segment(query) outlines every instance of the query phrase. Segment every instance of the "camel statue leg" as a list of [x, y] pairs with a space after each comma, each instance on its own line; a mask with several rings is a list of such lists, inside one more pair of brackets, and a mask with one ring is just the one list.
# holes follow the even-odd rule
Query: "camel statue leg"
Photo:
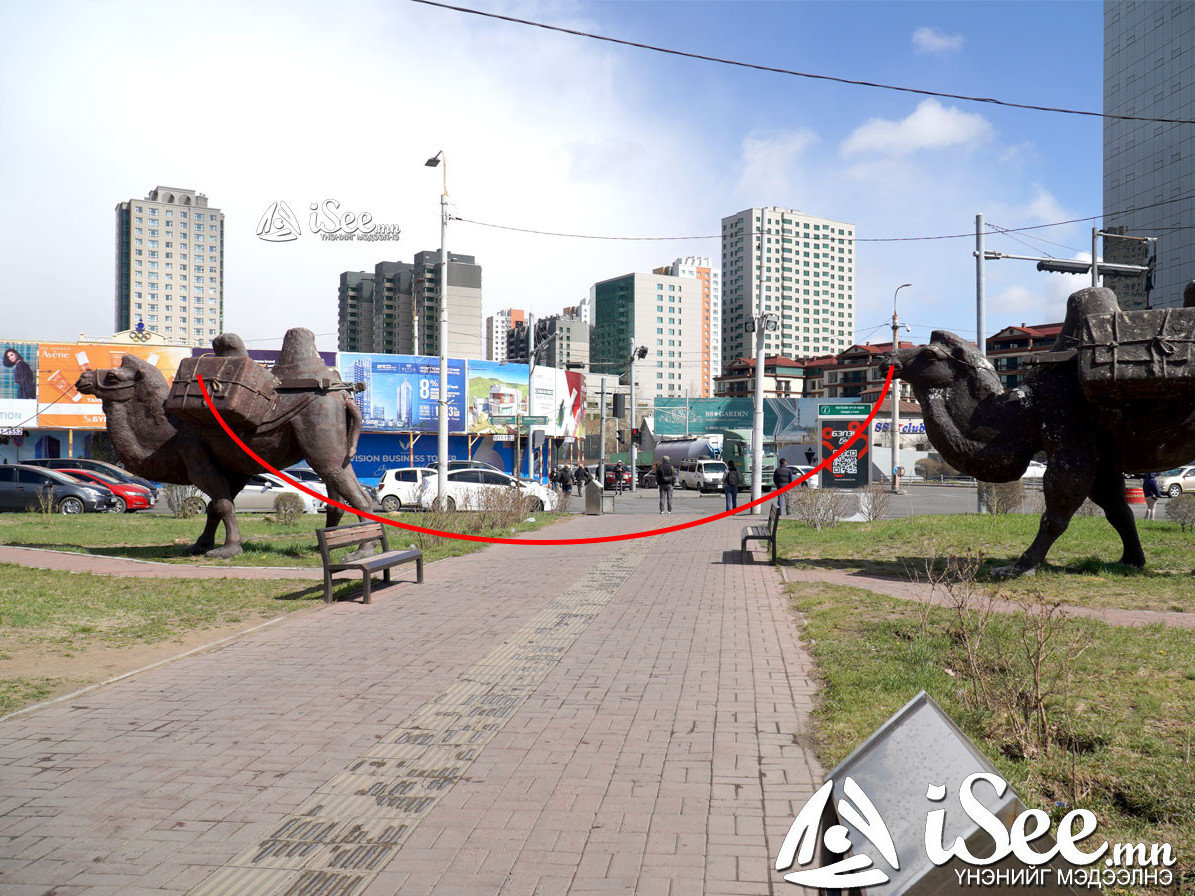
[[[210, 497], [204, 531], [200, 537], [188, 550], [191, 554], [203, 553], [212, 559], [225, 559], [242, 553], [242, 540], [235, 514], [234, 499], [247, 481], [243, 475], [228, 476], [220, 471], [204, 449], [197, 448], [184, 453], [189, 480]], [[221, 521], [225, 528], [225, 543], [219, 547], [214, 547], [216, 530]]]
[[1043, 481], [1043, 491], [1046, 508], [1041, 517], [1037, 535], [1030, 546], [1014, 564], [994, 569], [991, 574], [996, 578], [1011, 578], [1024, 575], [1033, 575], [1044, 560], [1051, 547], [1066, 530], [1071, 519], [1092, 489], [1097, 462], [1095, 457], [1076, 451], [1052, 453]]
[[1090, 498], [1104, 511], [1107, 520], [1122, 538], [1123, 552], [1120, 562], [1139, 569], [1144, 568], [1146, 562], [1134, 515], [1128, 504], [1125, 492], [1123, 474], [1116, 470], [1101, 469], [1097, 474]]

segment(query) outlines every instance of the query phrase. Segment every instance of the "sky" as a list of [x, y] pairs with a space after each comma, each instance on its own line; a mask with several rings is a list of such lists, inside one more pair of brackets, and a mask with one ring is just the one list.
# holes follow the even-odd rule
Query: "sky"
[[[895, 287], [900, 317], [920, 343], [936, 328], [976, 338], [975, 216], [998, 228], [1015, 229], [1096, 216], [1102, 211], [1102, 124], [1096, 117], [1039, 112], [785, 75], [662, 54], [400, 0], [264, 3], [47, 2], [0, 9], [0, 299], [5, 339], [54, 340], [111, 334], [114, 327], [115, 207], [160, 185], [197, 189], [225, 214], [225, 326], [256, 348], [275, 348], [289, 326], [312, 328], [321, 349], [335, 349], [338, 275], [439, 247], [443, 170], [425, 167], [428, 157], [444, 152], [451, 215], [470, 221], [546, 232], [636, 239], [596, 240], [520, 232], [451, 220], [448, 250], [474, 256], [483, 267], [484, 313], [512, 307], [550, 315], [586, 296], [593, 283], [695, 254], [720, 262], [720, 219], [751, 206], [779, 206], [849, 223], [856, 227], [856, 341], [888, 341]], [[654, 2], [462, 1], [459, 5], [635, 42], [808, 73], [949, 93], [1098, 112], [1102, 106], [1102, 2], [1011, 2]], [[1039, 273], [1029, 261], [986, 262], [986, 335], [1008, 325], [1061, 321], [1067, 296], [1086, 278]], [[274, 202], [285, 202], [306, 226], [309, 204], [326, 201], [402, 229], [398, 242], [322, 241], [308, 231], [289, 243], [258, 238], [258, 222]], [[986, 238], [987, 249], [1026, 256], [1088, 257], [1096, 220]]]

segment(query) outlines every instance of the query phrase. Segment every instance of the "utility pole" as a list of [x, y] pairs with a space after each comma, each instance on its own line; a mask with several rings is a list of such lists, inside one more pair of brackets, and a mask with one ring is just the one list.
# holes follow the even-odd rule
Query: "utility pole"
[[600, 422], [599, 435], [599, 461], [598, 482], [604, 486], [605, 482], [605, 468], [606, 450], [605, 435], [606, 413], [606, 384], [605, 375], [601, 373], [601, 392], [599, 418]]
[[[898, 380], [892, 385], [891, 404], [891, 451], [892, 493], [899, 494], [900, 488], [897, 473], [899, 466], [899, 407], [900, 385]], [[897, 314], [897, 295], [902, 288], [913, 286], [909, 282], [897, 287], [894, 293], [893, 304], [892, 329], [892, 353], [899, 351], [899, 341], [898, 334], [900, 325]]]
[[637, 463], [638, 447], [633, 433], [636, 428], [636, 407], [634, 363], [636, 352], [633, 336], [630, 341], [629, 384], [630, 394], [629, 398], [630, 414], [630, 424], [628, 436], [630, 440], [629, 453], [632, 478], [631, 492], [636, 493], [638, 480]]

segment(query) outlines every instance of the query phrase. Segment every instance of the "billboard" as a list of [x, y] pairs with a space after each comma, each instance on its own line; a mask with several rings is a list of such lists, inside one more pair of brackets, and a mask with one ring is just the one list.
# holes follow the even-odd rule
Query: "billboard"
[[[529, 380], [529, 367], [524, 364], [471, 360], [468, 364], [468, 432], [484, 434], [514, 434], [516, 425], [512, 418], [527, 415], [546, 418], [546, 424], [535, 424], [532, 429], [543, 432], [549, 437], [584, 436], [585, 379], [582, 373], [545, 366], [538, 366]], [[529, 402], [529, 384], [532, 391]]]
[[80, 394], [73, 385], [84, 370], [119, 367], [125, 354], [131, 354], [144, 360], [161, 371], [168, 383], [172, 381], [180, 362], [191, 354], [190, 348], [122, 344], [39, 343], [37, 375], [38, 428], [104, 429], [106, 423], [99, 397]]
[[3, 351], [3, 363], [0, 367], [0, 435], [18, 435], [23, 428], [35, 428], [37, 424], [37, 380], [38, 346], [35, 342], [5, 341], [0, 344]]
[[824, 404], [820, 406], [821, 461], [827, 460], [861, 430], [860, 435], [853, 445], [832, 461], [831, 466], [821, 472], [821, 485], [828, 488], [860, 488], [868, 485], [869, 479], [870, 460], [867, 456], [870, 448], [870, 435], [864, 424], [871, 408], [861, 404], [844, 404], [830, 405]]
[[[339, 357], [341, 375], [346, 381], [365, 383], [365, 390], [356, 394], [354, 399], [362, 411], [365, 430], [379, 432], [437, 432], [439, 408], [439, 358], [433, 357], [340, 352]], [[458, 359], [448, 359], [447, 398], [449, 413], [449, 431], [455, 433], [463, 432], [465, 404], [465, 362]]]

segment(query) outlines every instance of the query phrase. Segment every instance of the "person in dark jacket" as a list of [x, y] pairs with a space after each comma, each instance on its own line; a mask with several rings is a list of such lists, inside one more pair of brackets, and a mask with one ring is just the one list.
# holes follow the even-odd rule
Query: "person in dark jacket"
[[1145, 519], [1155, 519], [1157, 501], [1161, 498], [1161, 494], [1157, 478], [1156, 473], [1150, 472], [1144, 475], [1143, 480], [1143, 491], [1146, 502], [1146, 508]]
[[[780, 458], [778, 466], [773, 474], [773, 482], [775, 489], [781, 489], [791, 484], [795, 478], [792, 468], [788, 466], [785, 458]], [[782, 514], [789, 514], [788, 493], [777, 495], [777, 506]]]
[[10, 347], [5, 350], [3, 358], [3, 365], [8, 368], [13, 368], [13, 376], [17, 393], [16, 398], [23, 400], [36, 399], [36, 378], [30, 366], [15, 348]]
[[673, 488], [676, 477], [676, 472], [670, 461], [670, 456], [666, 455], [658, 466], [656, 472], [657, 484], [659, 492], [659, 503], [660, 513], [672, 513], [672, 504]]
[[573, 475], [569, 465], [564, 463], [561, 468], [559, 474], [559, 483], [563, 493], [566, 498], [571, 495], [573, 482]]
[[733, 460], [727, 461], [728, 469], [723, 481], [723, 488], [726, 504], [726, 510], [730, 510], [737, 509], [737, 501], [739, 488], [741, 481], [741, 477]]

